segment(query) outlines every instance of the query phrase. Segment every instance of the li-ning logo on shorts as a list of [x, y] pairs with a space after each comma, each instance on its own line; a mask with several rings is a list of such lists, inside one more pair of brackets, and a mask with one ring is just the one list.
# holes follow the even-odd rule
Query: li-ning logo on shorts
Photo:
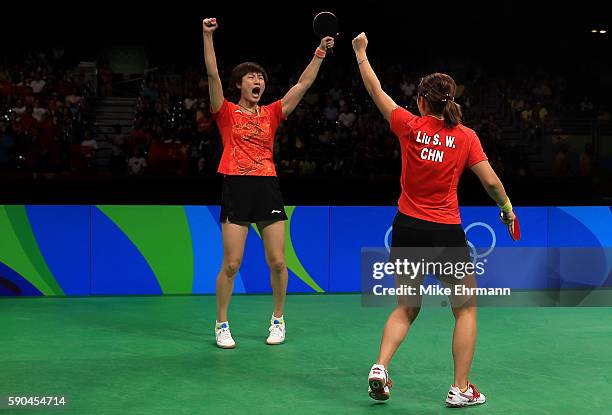
[[282, 211], [278, 210], [273, 210], [272, 209], [271, 214], [278, 213], [282, 213]]
[[[490, 233], [491, 237], [491, 243], [487, 250], [481, 253], [477, 252], [475, 245], [467, 239], [467, 244], [470, 251], [470, 255], [474, 261], [475, 260], [486, 257], [491, 254], [494, 249], [496, 245], [496, 234], [492, 227], [488, 224], [483, 222], [474, 222], [467, 226], [464, 230], [467, 236], [469, 230], [476, 227], [483, 227]], [[385, 246], [388, 252], [390, 252], [390, 238], [392, 231], [392, 225], [387, 231], [384, 238]]]

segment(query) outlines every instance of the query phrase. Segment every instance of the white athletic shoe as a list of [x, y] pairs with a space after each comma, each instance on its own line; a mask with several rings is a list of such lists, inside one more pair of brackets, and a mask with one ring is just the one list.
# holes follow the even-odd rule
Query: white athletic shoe
[[218, 347], [225, 349], [229, 349], [234, 348], [236, 344], [232, 337], [229, 326], [227, 322], [221, 323], [216, 323], [215, 331], [216, 337], [216, 343]]
[[285, 331], [286, 333], [284, 318], [282, 317], [276, 317], [272, 316], [270, 325], [269, 330], [269, 335], [266, 341], [267, 345], [277, 345], [283, 343], [285, 340]]
[[446, 405], [450, 407], [459, 407], [477, 405], [485, 403], [486, 399], [485, 395], [479, 392], [477, 388], [472, 384], [468, 382], [468, 387], [465, 392], [461, 392], [459, 388], [454, 386], [451, 386], [448, 393], [446, 401]]
[[392, 382], [389, 377], [388, 373], [386, 369], [383, 365], [374, 364], [371, 369], [369, 374], [368, 381], [369, 386], [368, 389], [368, 393], [371, 398], [376, 400], [383, 401], [389, 399], [390, 395], [390, 390], [392, 386]]

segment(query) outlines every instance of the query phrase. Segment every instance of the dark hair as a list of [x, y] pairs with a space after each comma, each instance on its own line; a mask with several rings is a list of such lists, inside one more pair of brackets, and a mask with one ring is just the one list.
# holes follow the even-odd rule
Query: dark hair
[[249, 73], [261, 73], [267, 85], [268, 80], [268, 76], [264, 68], [260, 65], [256, 63], [252, 62], [243, 62], [235, 67], [232, 71], [231, 75], [230, 86], [233, 88], [237, 88], [236, 85], [241, 83], [243, 76]]
[[433, 73], [422, 78], [418, 87], [417, 94], [418, 97], [423, 96], [427, 101], [429, 105], [430, 111], [434, 114], [443, 116], [445, 127], [452, 128], [461, 123], [462, 114], [460, 106], [454, 101], [456, 90], [456, 83], [449, 75], [441, 73]]

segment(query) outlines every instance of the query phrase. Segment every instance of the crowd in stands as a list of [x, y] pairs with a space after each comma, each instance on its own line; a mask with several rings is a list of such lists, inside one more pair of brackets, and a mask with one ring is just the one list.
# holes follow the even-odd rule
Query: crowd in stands
[[[286, 176], [397, 176], [401, 168], [399, 141], [390, 133], [388, 124], [372, 104], [363, 87], [356, 71], [350, 77], [341, 71], [326, 70], [322, 73], [293, 114], [281, 126], [277, 132], [275, 154], [278, 174]], [[214, 174], [222, 150], [219, 134], [210, 116], [207, 79], [200, 70], [190, 68], [179, 74], [150, 73], [145, 83], [132, 139], [131, 153], [155, 154], [150, 157], [154, 162], [147, 168], [159, 172], [164, 171], [157, 156], [165, 154], [182, 168], [171, 169], [175, 174], [204, 175]], [[542, 128], [514, 121], [518, 108], [505, 112], [505, 102], [502, 93], [509, 94], [510, 90], [497, 92], [494, 81], [484, 83], [480, 72], [458, 66], [450, 69], [459, 81], [456, 100], [461, 105], [465, 124], [476, 130], [492, 162], [502, 175], [507, 170], [526, 176], [528, 172], [526, 147], [536, 140], [541, 140]], [[381, 76], [384, 87], [399, 105], [417, 113], [416, 96], [419, 77], [399, 65], [387, 67]], [[296, 79], [297, 73], [288, 74], [283, 66], [276, 65], [267, 69], [270, 77], [265, 97], [268, 102], [281, 98]], [[522, 130], [524, 145], [508, 145], [504, 143], [501, 121]], [[537, 107], [538, 117], [548, 118], [547, 110], [541, 104]], [[231, 88], [226, 84], [226, 95], [233, 99]], [[494, 106], [487, 106], [485, 102], [492, 95]], [[531, 106], [535, 98], [522, 99]]]
[[[399, 144], [389, 131], [388, 123], [382, 118], [365, 93], [358, 76], [347, 77], [340, 71], [328, 71], [323, 73], [288, 120], [283, 123], [277, 132], [275, 154], [278, 174], [286, 176], [306, 176], [325, 175], [344, 176], [397, 175], [401, 167]], [[150, 156], [149, 170], [162, 171], [157, 155], [170, 155], [164, 163], [177, 165], [171, 170], [176, 174], [207, 175], [214, 174], [222, 150], [219, 134], [210, 115], [207, 80], [201, 71], [191, 68], [180, 74], [151, 73], [145, 83], [129, 152], [135, 154], [137, 150]], [[385, 84], [398, 103], [416, 113], [416, 89], [419, 79], [402, 74], [402, 67], [394, 67], [384, 74]], [[266, 98], [269, 102], [282, 97], [296, 79], [297, 73], [287, 74], [281, 64], [267, 68], [270, 79], [266, 88]], [[481, 91], [467, 87], [462, 84], [459, 88], [457, 100], [463, 107], [466, 123], [480, 121], [482, 114], [479, 104]], [[230, 86], [226, 86], [226, 95], [233, 99]], [[494, 118], [488, 118], [485, 123], [490, 128]]]
[[[0, 62], [0, 171], [25, 170], [96, 174], [94, 159], [98, 146], [84, 118], [88, 98], [95, 92], [79, 71], [62, 65], [61, 57], [55, 50], [52, 54], [32, 53], [22, 62]], [[401, 168], [399, 143], [367, 95], [355, 67], [348, 71], [340, 67], [326, 66], [295, 112], [278, 128], [274, 151], [278, 174], [284, 176], [352, 176], [397, 178]], [[190, 67], [182, 71], [151, 71], [145, 77], [132, 132], [124, 135], [118, 125], [114, 134], [107, 135], [111, 148], [109, 172], [114, 176], [214, 176], [222, 150], [220, 136], [210, 113], [207, 78], [201, 68]], [[589, 96], [576, 97], [563, 79], [544, 75], [512, 79], [484, 74], [482, 68], [446, 64], [442, 66], [459, 82], [455, 101], [461, 105], [465, 124], [477, 132], [493, 166], [501, 176], [529, 177], [532, 173], [528, 155], [542, 152], [544, 138], [555, 134], [560, 119], [570, 116], [598, 118], [601, 122], [609, 121], [609, 113], [598, 107]], [[417, 114], [416, 97], [419, 73], [401, 65], [385, 65], [379, 74], [384, 88], [400, 105]], [[279, 99], [299, 77], [299, 69], [276, 64], [267, 66], [269, 80], [263, 102]], [[572, 170], [567, 155], [568, 149], [561, 140], [554, 145], [553, 174], [562, 175]], [[590, 175], [596, 169], [592, 145], [581, 154], [577, 169], [584, 175]], [[112, 74], [106, 67], [99, 70], [98, 95], [112, 96]], [[230, 100], [239, 98], [229, 85], [225, 84], [226, 95]], [[516, 134], [516, 140], [507, 140], [508, 131]]]
[[91, 140], [91, 134], [86, 132], [84, 115], [88, 96], [92, 93], [93, 84], [77, 69], [71, 68], [66, 64], [62, 50], [54, 50], [50, 53], [36, 52], [28, 53], [25, 57], [13, 60], [0, 57], [0, 172], [36, 171], [47, 172], [56, 172], [69, 171], [71, 167], [70, 162], [78, 159], [72, 155], [76, 150], [85, 162]]

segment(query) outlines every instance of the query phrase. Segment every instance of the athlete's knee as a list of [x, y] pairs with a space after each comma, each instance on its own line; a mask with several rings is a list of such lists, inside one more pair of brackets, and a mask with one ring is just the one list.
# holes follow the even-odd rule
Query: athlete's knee
[[410, 323], [414, 322], [418, 315], [420, 311], [421, 307], [412, 305], [413, 306], [401, 305], [397, 307], [403, 312], [403, 313], [405, 317]]
[[239, 259], [229, 259], [224, 262], [224, 265], [222, 270], [224, 275], [229, 278], [234, 278], [238, 272], [240, 268], [241, 262]]
[[465, 305], [457, 307], [453, 307], [453, 313], [456, 319], [459, 318], [465, 317], [469, 317], [476, 318], [477, 312], [477, 307], [473, 305], [469, 304], [470, 305]]
[[284, 258], [274, 258], [268, 260], [268, 264], [270, 269], [273, 274], [278, 275], [282, 273], [286, 270], [286, 263]]

